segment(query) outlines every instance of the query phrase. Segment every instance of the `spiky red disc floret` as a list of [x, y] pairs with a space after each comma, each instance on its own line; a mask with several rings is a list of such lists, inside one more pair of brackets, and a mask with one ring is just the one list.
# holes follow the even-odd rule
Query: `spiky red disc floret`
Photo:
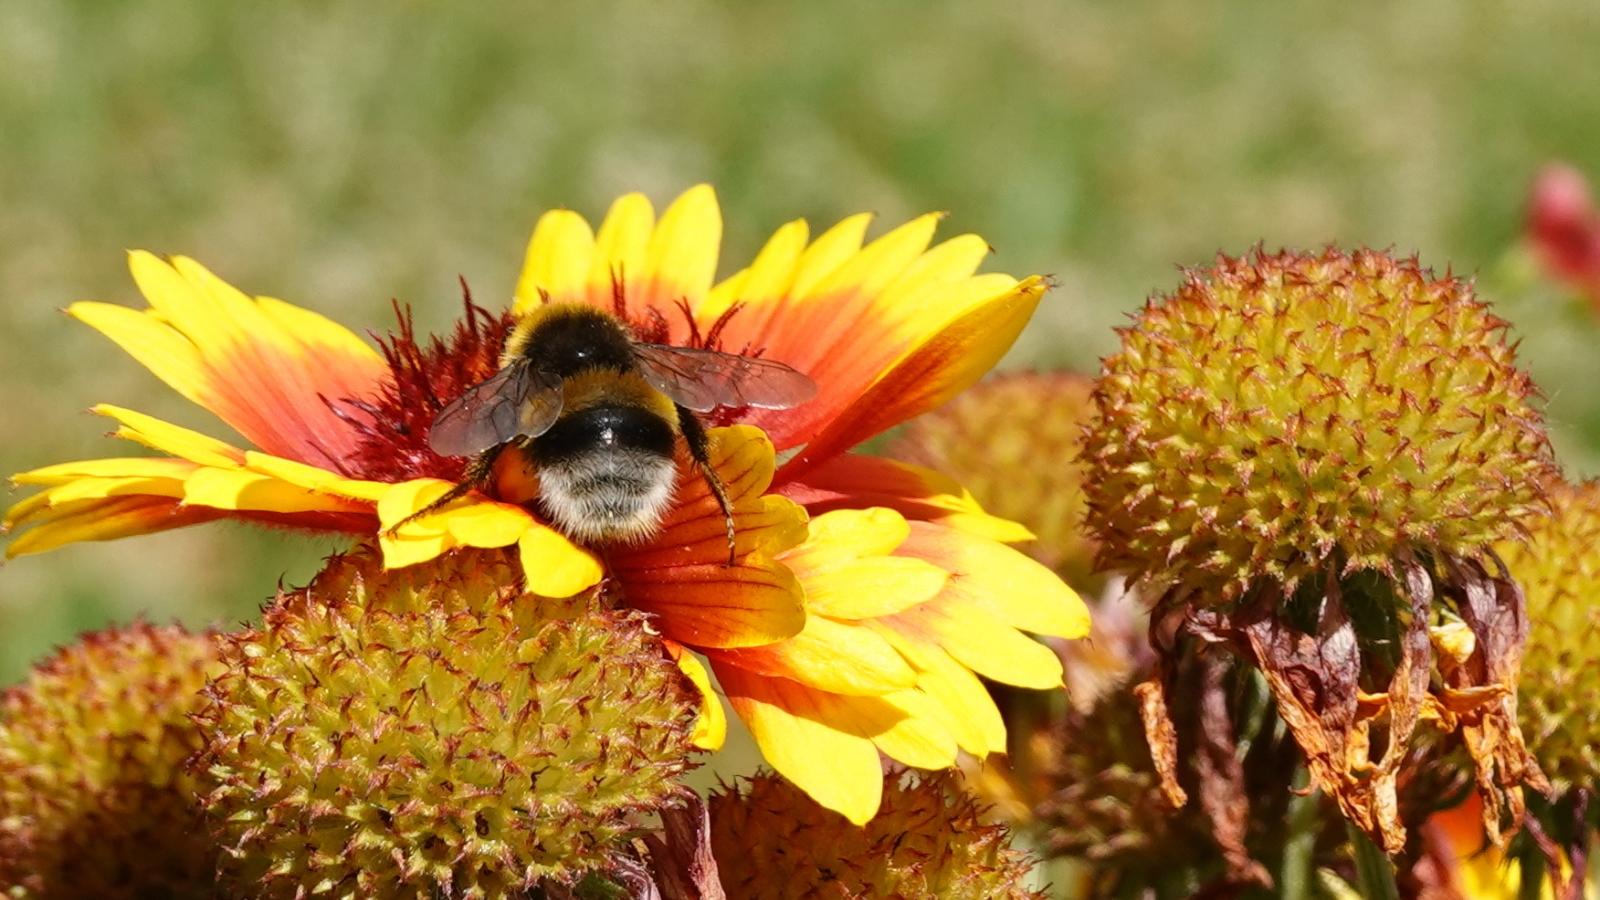
[[328, 892], [345, 897], [513, 897], [544, 879], [566, 882], [607, 864], [645, 813], [668, 801], [690, 760], [696, 694], [636, 613], [612, 612], [521, 595], [515, 559], [503, 553], [456, 553], [430, 564], [389, 572], [366, 554], [335, 559], [308, 589], [279, 596], [259, 628], [231, 637], [223, 655], [228, 670], [211, 683], [198, 720], [207, 743], [198, 763], [216, 785], [204, 801], [225, 852], [226, 882], [249, 896], [291, 897]]
[[427, 439], [434, 418], [445, 405], [498, 370], [501, 353], [515, 320], [510, 310], [495, 315], [474, 304], [464, 285], [464, 314], [448, 337], [432, 337], [423, 342], [416, 334], [411, 311], [396, 304], [397, 332], [377, 340], [390, 371], [377, 395], [367, 398], [326, 398], [332, 409], [362, 435], [358, 448], [346, 465], [344, 475], [392, 483], [422, 477], [460, 480], [466, 464], [465, 459], [441, 456], [432, 450]]
[[727, 896], [752, 900], [814, 898], [946, 898], [950, 900], [1001, 900], [1043, 897], [1026, 885], [1034, 861], [1025, 853], [1010, 847], [1007, 827], [986, 823], [977, 802], [961, 791], [953, 775], [886, 776], [882, 806], [876, 817], [860, 828], [818, 805], [797, 788], [777, 775], [763, 774], [734, 786], [725, 786], [710, 798], [711, 842]]
[[1376, 569], [1392, 574], [1391, 561], [1404, 550], [1470, 555], [1513, 532], [1516, 521], [1537, 511], [1553, 462], [1531, 379], [1516, 364], [1504, 323], [1475, 298], [1471, 283], [1380, 252], [1328, 249], [1319, 255], [1289, 251], [1219, 259], [1211, 269], [1189, 271], [1177, 292], [1150, 300], [1121, 335], [1121, 350], [1106, 359], [1095, 392], [1096, 417], [1086, 437], [1088, 524], [1102, 541], [1101, 565], [1183, 586], [1203, 604], [1231, 600], [1258, 580], [1278, 584], [1286, 596], [1303, 579], [1335, 562], [1345, 571]]
[[201, 685], [218, 668], [216, 636], [141, 623], [89, 634], [36, 667], [24, 682], [0, 695], [0, 894], [9, 898], [204, 898], [213, 896], [215, 848], [200, 824], [196, 785], [182, 764], [199, 747], [199, 734], [187, 717], [199, 703]]

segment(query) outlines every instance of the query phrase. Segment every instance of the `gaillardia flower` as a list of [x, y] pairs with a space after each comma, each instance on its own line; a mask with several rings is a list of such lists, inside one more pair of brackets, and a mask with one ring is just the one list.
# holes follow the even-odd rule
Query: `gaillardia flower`
[[515, 559], [502, 551], [463, 551], [429, 566], [387, 571], [365, 555], [335, 558], [307, 589], [278, 596], [259, 627], [226, 637], [224, 671], [209, 684], [196, 719], [207, 744], [195, 763], [213, 786], [203, 803], [224, 852], [220, 872], [239, 896], [515, 897], [544, 880], [566, 884], [608, 866], [650, 814], [680, 791], [675, 778], [689, 767], [698, 693], [650, 634], [641, 614], [568, 601], [523, 602]]
[[[979, 756], [1004, 750], [1004, 726], [978, 676], [1027, 687], [1058, 687], [1062, 670], [1054, 654], [1021, 631], [1075, 638], [1088, 629], [1081, 601], [1049, 571], [1003, 543], [1029, 538], [1027, 529], [987, 514], [954, 484], [923, 470], [846, 452], [859, 442], [941, 403], [980, 378], [1014, 341], [1044, 291], [1042, 279], [975, 273], [989, 247], [973, 234], [930, 245], [939, 216], [922, 216], [863, 245], [869, 216], [852, 216], [813, 239], [802, 220], [782, 227], [745, 269], [716, 282], [722, 216], [709, 186], [687, 191], [659, 216], [640, 194], [618, 199], [597, 231], [573, 211], [548, 212], [535, 228], [510, 310], [491, 314], [471, 304], [451, 337], [421, 343], [403, 316], [399, 332], [375, 349], [336, 323], [278, 300], [244, 295], [193, 261], [133, 253], [130, 266], [150, 309], [80, 302], [68, 312], [109, 336], [170, 385], [232, 426], [254, 447], [241, 447], [116, 407], [95, 408], [120, 423], [117, 434], [167, 455], [72, 462], [21, 473], [13, 481], [43, 488], [7, 512], [11, 556], [224, 518], [335, 531], [378, 542], [388, 568], [415, 566], [460, 547], [515, 548], [528, 591], [547, 598], [599, 591], [609, 602], [644, 611], [708, 698], [697, 740], [708, 748], [721, 742], [725, 715], [693, 650], [703, 653], [770, 762], [824, 804], [862, 822], [878, 807], [880, 751], [914, 766], [947, 767], [960, 748]], [[539, 473], [501, 464], [487, 488], [412, 519], [462, 478], [467, 461], [435, 454], [427, 439], [437, 412], [495, 372], [508, 335], [520, 315], [543, 303], [584, 303], [624, 320], [638, 340], [716, 349], [780, 361], [808, 375], [819, 388], [814, 400], [791, 410], [720, 409], [710, 416], [710, 459], [729, 495], [736, 535], [731, 567], [722, 512], [703, 479], [681, 457], [676, 493], [657, 534], [628, 546], [582, 547], [541, 519], [534, 504]]]
[[771, 898], [948, 898], [952, 900], [1020, 900], [1045, 896], [1028, 886], [1033, 859], [1010, 846], [1006, 827], [985, 822], [983, 811], [949, 776], [926, 776], [915, 780], [900, 772], [885, 775], [883, 812], [863, 829], [848, 826], [780, 779], [764, 774], [714, 793], [709, 802], [711, 844], [727, 896], [756, 900]]
[[[1106, 359], [1094, 395], [1097, 417], [1086, 438], [1088, 523], [1102, 543], [1101, 565], [1130, 573], [1154, 602], [1151, 640], [1170, 665], [1140, 689], [1158, 767], [1169, 773], [1177, 756], [1164, 702], [1171, 667], [1187, 637], [1207, 646], [1230, 645], [1263, 670], [1285, 721], [1305, 753], [1314, 784], [1339, 801], [1342, 811], [1393, 853], [1404, 844], [1395, 795], [1399, 770], [1424, 711], [1449, 731], [1460, 729], [1475, 760], [1490, 834], [1521, 819], [1521, 783], [1543, 783], [1517, 729], [1515, 687], [1526, 628], [1521, 593], [1489, 551], [1541, 507], [1554, 465], [1530, 378], [1515, 365], [1504, 322], [1491, 315], [1466, 282], [1375, 251], [1257, 254], [1190, 272], [1176, 293], [1151, 300], [1121, 335], [1121, 350]], [[1180, 803], [1184, 793], [1169, 779], [1170, 796]], [[1439, 616], [1459, 621], [1435, 633]], [[1435, 668], [1434, 636], [1443, 650]]]
[[200, 705], [202, 684], [219, 669], [217, 638], [177, 628], [138, 624], [87, 635], [36, 667], [25, 682], [0, 694], [0, 883], [6, 897], [27, 900], [55, 898], [208, 898], [214, 896], [215, 846], [201, 825], [197, 783], [185, 770], [184, 761], [200, 747], [200, 737], [187, 716]]

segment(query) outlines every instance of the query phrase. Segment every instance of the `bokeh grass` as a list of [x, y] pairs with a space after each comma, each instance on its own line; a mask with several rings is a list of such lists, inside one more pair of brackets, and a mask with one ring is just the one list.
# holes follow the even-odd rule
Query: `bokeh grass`
[[[1600, 11], [1564, 0], [1512, 4], [1263, 2], [969, 3], [821, 0], [800, 4], [601, 0], [587, 4], [223, 3], [12, 0], [0, 6], [0, 466], [8, 472], [59, 460], [122, 453], [80, 409], [106, 400], [203, 428], [219, 428], [94, 334], [56, 313], [75, 298], [138, 302], [122, 264], [124, 247], [193, 254], [243, 289], [303, 302], [359, 328], [385, 328], [390, 297], [412, 304], [424, 325], [442, 326], [457, 307], [457, 274], [487, 303], [507, 297], [529, 228], [540, 209], [563, 204], [597, 215], [615, 194], [640, 187], [662, 200], [701, 179], [717, 183], [727, 213], [729, 256], [746, 256], [773, 227], [798, 214], [823, 222], [866, 208], [891, 221], [932, 208], [950, 210], [949, 230], [978, 230], [996, 246], [996, 268], [1053, 273], [1060, 285], [1007, 364], [1092, 367], [1124, 311], [1176, 280], [1175, 266], [1255, 244], [1366, 243], [1416, 251], [1439, 267], [1499, 273], [1518, 232], [1526, 184], [1541, 162], [1560, 157], [1600, 175], [1600, 80], [1592, 77]], [[0, 570], [0, 684], [77, 631], [136, 616], [202, 622], [248, 618], [280, 578], [302, 582], [334, 544], [326, 539], [215, 526], [21, 559]], [[1506, 301], [1531, 365], [1551, 396], [1559, 446], [1578, 471], [1593, 472], [1600, 356], [1592, 323], [1555, 292], [1516, 284]]]

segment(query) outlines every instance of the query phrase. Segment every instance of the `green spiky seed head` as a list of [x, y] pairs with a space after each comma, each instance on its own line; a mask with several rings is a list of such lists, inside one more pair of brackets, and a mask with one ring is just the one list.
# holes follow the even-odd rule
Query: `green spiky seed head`
[[1075, 583], [1081, 583], [1091, 574], [1095, 545], [1083, 529], [1083, 495], [1081, 466], [1076, 459], [1083, 426], [1089, 420], [1091, 380], [1071, 373], [1000, 375], [969, 389], [936, 410], [911, 422], [890, 454], [930, 468], [959, 481], [990, 513], [1021, 523], [1037, 537], [1022, 548]]
[[183, 762], [199, 748], [200, 737], [187, 715], [199, 705], [201, 686], [218, 669], [216, 637], [142, 623], [87, 635], [36, 667], [24, 682], [0, 695], [0, 893], [9, 898], [201, 898], [213, 896], [215, 850], [200, 823], [197, 789]]
[[1552, 512], [1528, 521], [1528, 541], [1504, 543], [1499, 549], [1513, 576], [1525, 593], [1529, 629], [1519, 692], [1519, 718], [1531, 751], [1547, 775], [1559, 786], [1591, 788], [1600, 782], [1600, 603], [1600, 481], [1559, 486], [1551, 491]]
[[1553, 464], [1533, 383], [1515, 364], [1505, 324], [1476, 299], [1470, 283], [1382, 253], [1331, 249], [1317, 255], [1289, 251], [1219, 259], [1212, 269], [1190, 272], [1175, 293], [1151, 299], [1121, 334], [1121, 350], [1106, 359], [1094, 393], [1096, 416], [1084, 442], [1089, 527], [1102, 542], [1101, 564], [1189, 590], [1207, 602], [1235, 599], [1256, 579], [1278, 584], [1287, 595], [1306, 576], [1329, 568], [1390, 570], [1397, 552], [1431, 549], [1469, 556], [1512, 533], [1516, 520], [1537, 511]]
[[334, 559], [307, 589], [278, 597], [259, 628], [233, 637], [223, 653], [227, 671], [212, 682], [198, 719], [208, 743], [198, 762], [217, 785], [204, 801], [224, 848], [223, 875], [239, 892], [262, 897], [511, 898], [541, 881], [568, 882], [607, 863], [649, 812], [668, 800], [689, 763], [696, 694], [637, 615], [522, 594], [516, 560], [504, 553], [459, 553], [393, 572], [367, 554]]
[[986, 823], [976, 802], [960, 790], [952, 775], [886, 776], [881, 809], [865, 826], [858, 827], [818, 805], [784, 778], [764, 773], [740, 785], [725, 787], [710, 797], [711, 843], [727, 896], [755, 900], [786, 898], [946, 898], [950, 900], [1000, 900], [1043, 897], [1026, 886], [1033, 862], [1027, 854], [1009, 847], [1009, 831], [1002, 825]]

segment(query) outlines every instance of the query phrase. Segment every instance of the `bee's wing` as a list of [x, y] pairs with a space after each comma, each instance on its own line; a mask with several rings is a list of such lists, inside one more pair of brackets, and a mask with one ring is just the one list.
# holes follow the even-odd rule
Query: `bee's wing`
[[807, 375], [777, 361], [710, 350], [641, 343], [635, 345], [635, 355], [644, 378], [654, 387], [682, 406], [698, 412], [707, 412], [720, 406], [783, 409], [800, 405], [815, 396], [817, 387]]
[[433, 420], [429, 434], [429, 446], [443, 456], [470, 456], [478, 454], [518, 437], [535, 437], [548, 430], [558, 417], [564, 404], [560, 379], [538, 370], [525, 361], [516, 361], [485, 381], [472, 387], [440, 411]]

